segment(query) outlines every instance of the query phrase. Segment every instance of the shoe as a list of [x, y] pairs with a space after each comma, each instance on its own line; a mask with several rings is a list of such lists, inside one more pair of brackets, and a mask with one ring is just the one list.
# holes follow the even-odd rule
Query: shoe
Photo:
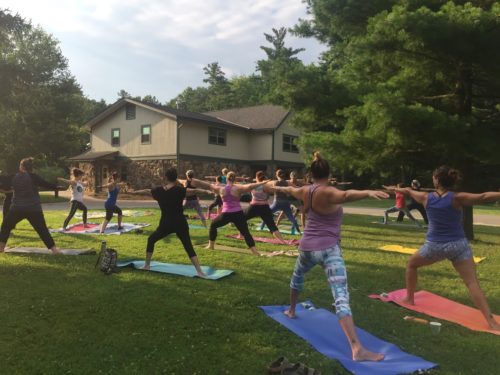
[[270, 364], [268, 366], [268, 372], [272, 374], [280, 374], [284, 368], [292, 366], [291, 365], [291, 364], [286, 357], [279, 357]]
[[305, 365], [301, 363], [297, 363], [289, 367], [287, 367], [282, 370], [281, 374], [284, 375], [321, 375], [321, 371], [311, 368], [310, 368]]

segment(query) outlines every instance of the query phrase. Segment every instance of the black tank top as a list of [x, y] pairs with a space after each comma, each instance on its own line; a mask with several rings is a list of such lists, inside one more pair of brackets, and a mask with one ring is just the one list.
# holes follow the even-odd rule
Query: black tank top
[[[286, 194], [282, 192], [275, 192], [275, 199], [280, 201], [285, 200], [287, 201], [288, 199]], [[277, 186], [286, 187], [288, 186], [288, 182], [285, 180], [279, 180], [274, 184]]]
[[[186, 195], [185, 199], [188, 200], [197, 200], [197, 196], [195, 195]], [[194, 189], [196, 188], [192, 186], [192, 181], [187, 179], [186, 188]]]

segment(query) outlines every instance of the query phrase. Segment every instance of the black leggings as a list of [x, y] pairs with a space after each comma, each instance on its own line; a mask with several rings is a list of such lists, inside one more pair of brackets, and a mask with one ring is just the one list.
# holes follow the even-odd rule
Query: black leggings
[[63, 227], [64, 228], [66, 228], [69, 223], [69, 222], [73, 217], [78, 209], [83, 211], [82, 217], [83, 219], [83, 223], [86, 224], [87, 222], [87, 207], [81, 202], [74, 200], [71, 203], [70, 211], [67, 217], [64, 222]]
[[224, 226], [229, 223], [234, 223], [240, 233], [244, 236], [246, 244], [249, 248], [255, 246], [254, 240], [249, 231], [245, 216], [241, 210], [236, 212], [227, 212], [223, 213], [218, 216], [212, 221], [210, 226], [209, 237], [210, 241], [215, 241], [217, 234], [217, 228]]
[[3, 218], [5, 219], [10, 209], [11, 204], [13, 195], [13, 193], [7, 193], [6, 192], [5, 197], [3, 204]]
[[106, 215], [105, 220], [107, 220], [109, 222], [112, 218], [114, 213], [115, 213], [119, 216], [122, 216], [122, 211], [117, 205], [113, 206], [108, 208], [106, 208]]
[[[419, 202], [410, 202], [412, 203], [408, 204], [406, 208], [410, 211], [414, 209], [417, 209], [423, 218], [425, 224], [428, 224], [428, 218], [426, 212], [426, 211], [423, 205], [418, 203]], [[404, 212], [400, 211], [398, 215], [397, 221], [399, 222], [403, 221], [404, 216]]]
[[221, 207], [223, 204], [222, 199], [220, 195], [217, 195], [213, 202], [209, 205], [208, 210], [210, 212], [211, 212], [213, 208], [217, 207]]
[[26, 211], [15, 209], [11, 209], [3, 221], [0, 233], [0, 242], [6, 243], [10, 235], [11, 230], [14, 229], [17, 223], [24, 219], [28, 220], [40, 237], [48, 249], [50, 249], [55, 246], [54, 240], [50, 234], [45, 221], [44, 216], [42, 211]]
[[181, 241], [183, 245], [185, 250], [190, 258], [196, 256], [196, 253], [191, 242], [188, 223], [184, 217], [183, 217], [173, 222], [167, 223], [161, 223], [157, 228], [148, 238], [146, 251], [149, 253], [154, 253], [154, 247], [156, 242], [174, 232]]
[[269, 205], [268, 204], [262, 205], [250, 205], [245, 211], [245, 217], [247, 221], [255, 217], [260, 217], [264, 222], [267, 227], [271, 233], [278, 231], [278, 229], [274, 221], [273, 215]]

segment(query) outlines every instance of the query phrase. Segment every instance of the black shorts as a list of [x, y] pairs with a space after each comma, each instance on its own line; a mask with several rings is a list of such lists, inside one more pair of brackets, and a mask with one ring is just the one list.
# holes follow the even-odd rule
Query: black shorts
[[112, 218], [114, 213], [115, 213], [120, 216], [121, 214], [122, 216], [122, 211], [119, 207], [115, 205], [116, 206], [108, 207], [106, 209], [106, 215], [105, 219], [109, 222]]

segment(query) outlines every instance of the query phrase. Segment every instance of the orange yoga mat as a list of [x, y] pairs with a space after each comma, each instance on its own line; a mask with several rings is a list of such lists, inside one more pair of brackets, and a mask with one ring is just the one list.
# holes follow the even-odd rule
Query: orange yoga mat
[[[475, 331], [487, 332], [500, 335], [500, 331], [496, 331], [489, 328], [481, 312], [477, 309], [464, 305], [424, 290], [415, 293], [415, 306], [400, 302], [406, 295], [406, 289], [401, 289], [390, 292], [383, 296], [379, 295], [370, 295], [369, 298], [379, 299], [384, 302], [393, 302], [408, 309], [434, 317], [440, 319], [449, 321], [463, 326]], [[494, 315], [497, 322], [500, 322], [500, 315]]]

